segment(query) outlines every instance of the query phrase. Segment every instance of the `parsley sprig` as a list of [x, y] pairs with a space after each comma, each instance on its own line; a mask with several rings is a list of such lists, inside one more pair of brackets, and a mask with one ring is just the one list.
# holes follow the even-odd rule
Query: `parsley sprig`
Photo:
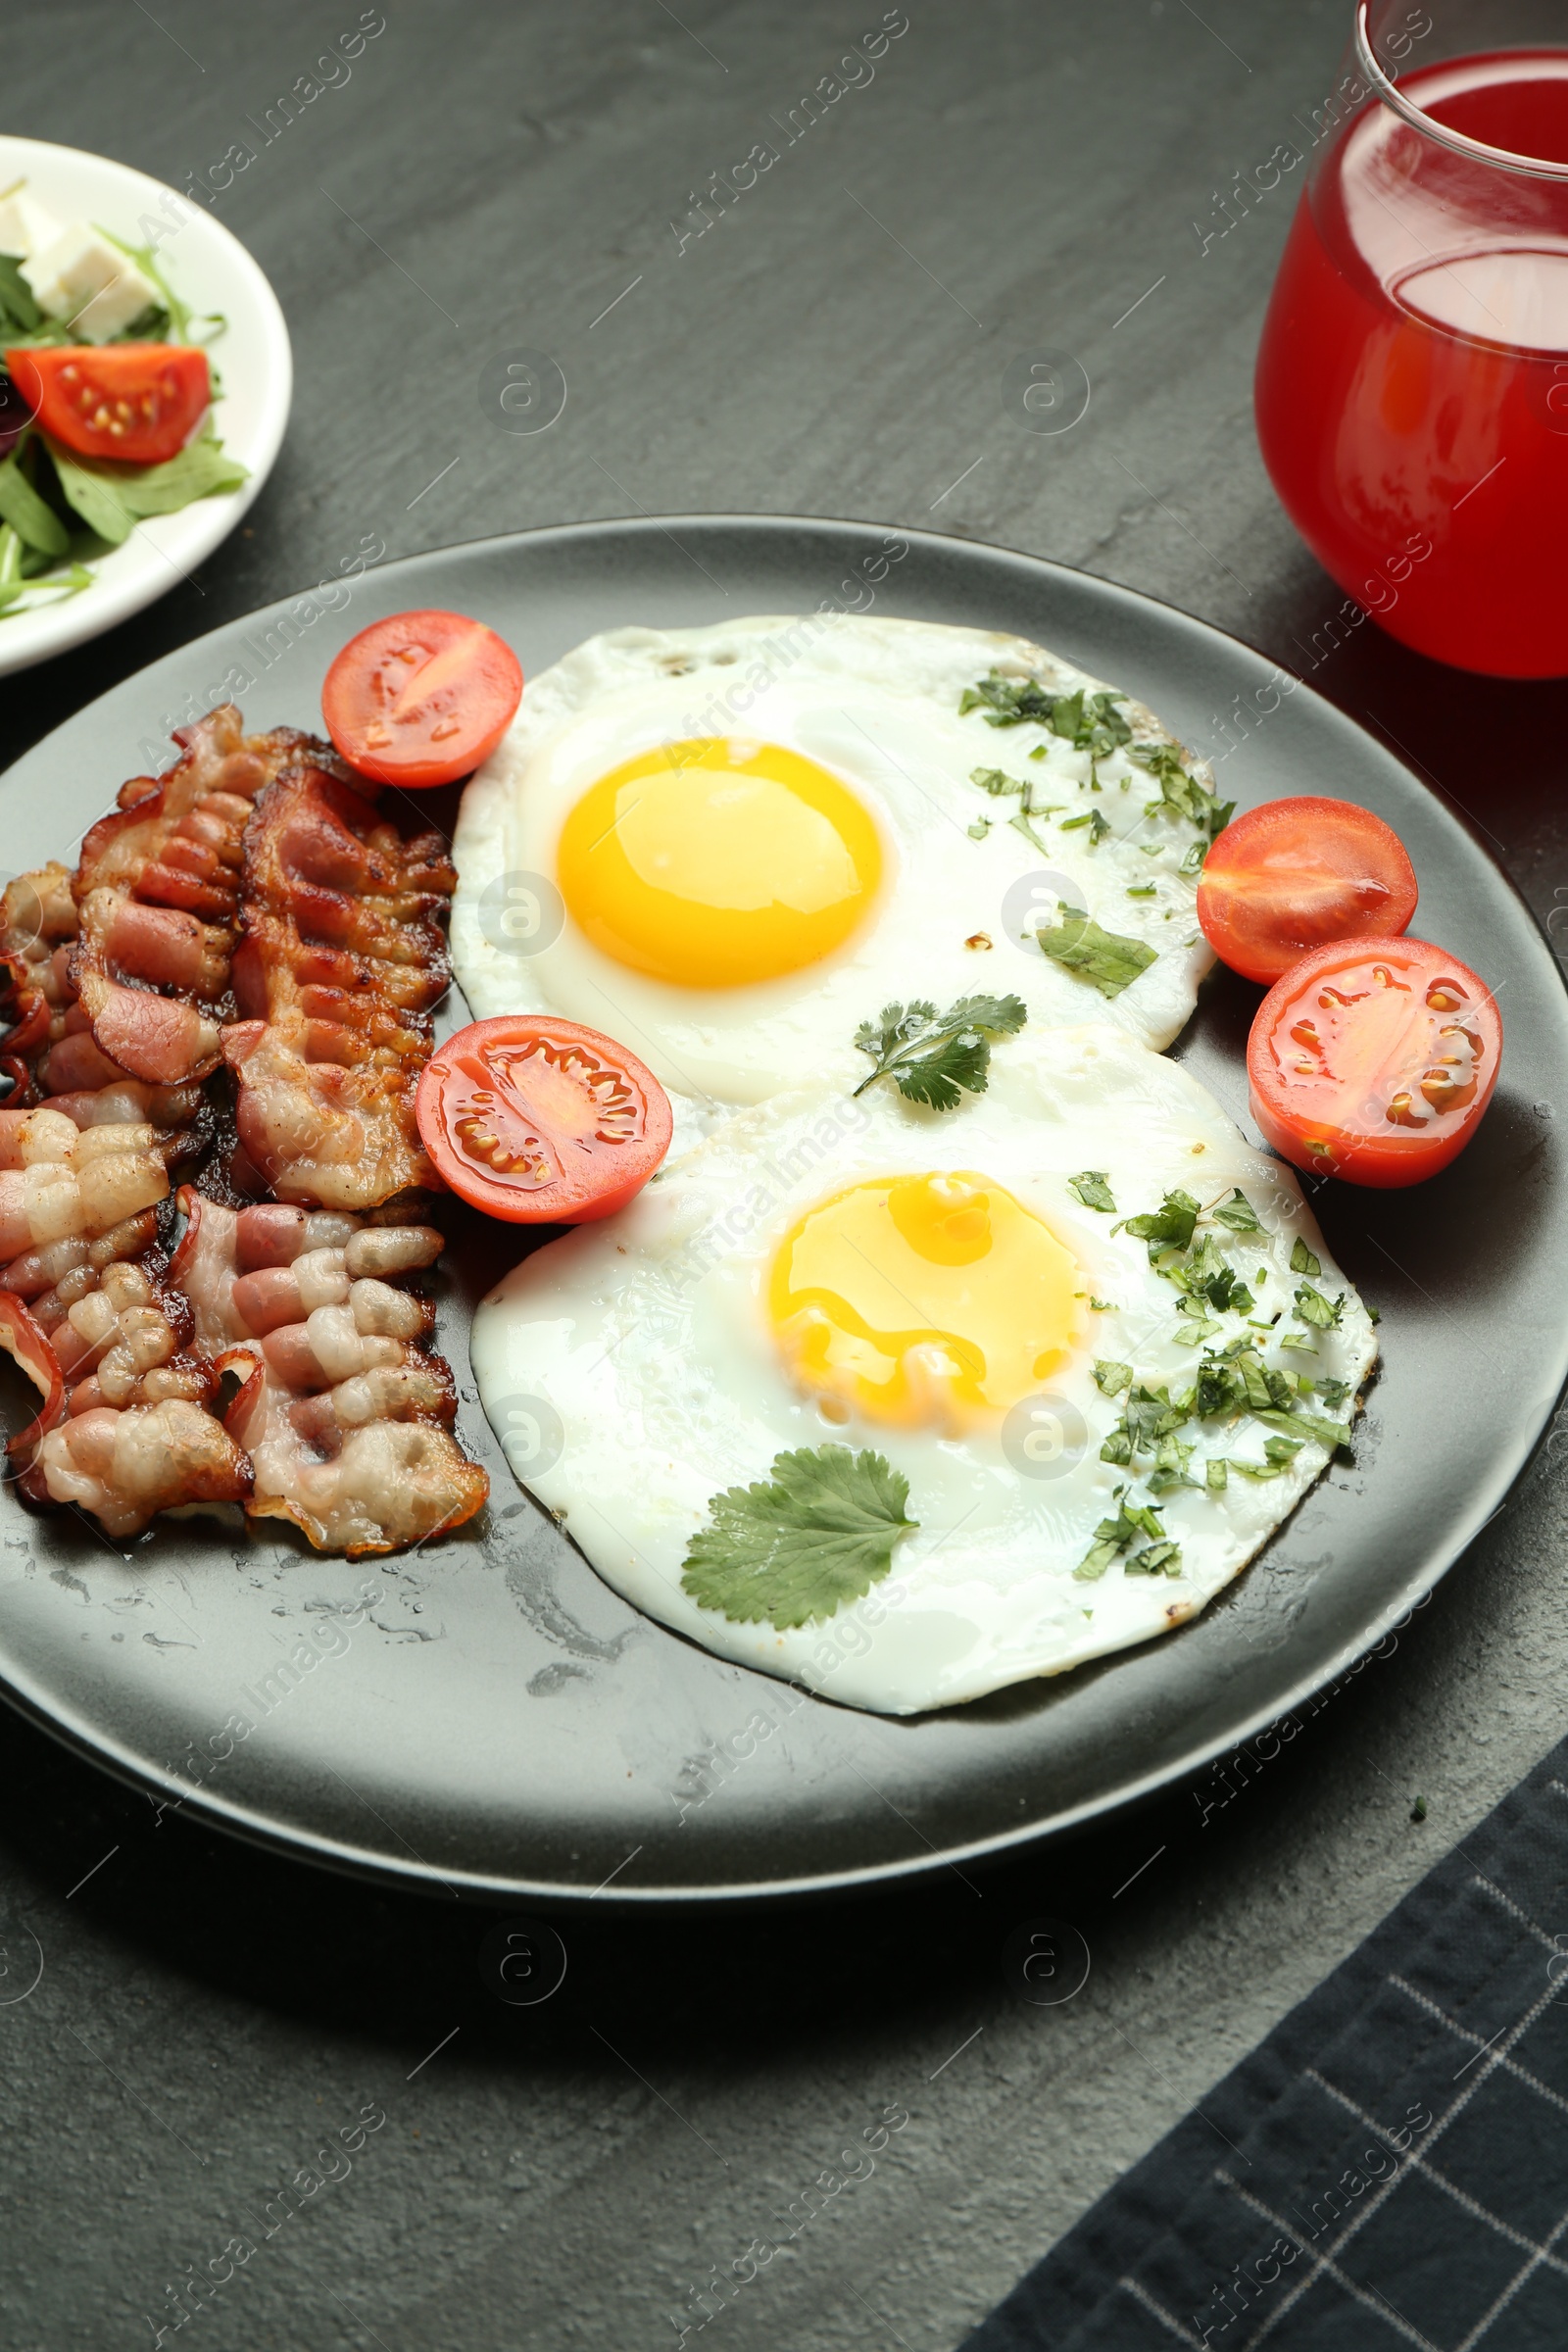
[[956, 1107], [964, 1093], [981, 1094], [988, 1086], [991, 1043], [1020, 1031], [1028, 1017], [1025, 1004], [1017, 996], [971, 996], [957, 1001], [943, 1014], [929, 1001], [888, 1004], [876, 1021], [863, 1023], [856, 1034], [855, 1046], [872, 1059], [874, 1067], [854, 1091], [857, 1097], [879, 1079], [889, 1076], [906, 1099], [946, 1112]]
[[681, 1587], [694, 1601], [738, 1623], [766, 1622], [783, 1631], [825, 1620], [888, 1574], [896, 1545], [919, 1525], [907, 1516], [908, 1482], [877, 1452], [828, 1445], [778, 1453], [767, 1481], [729, 1488], [711, 1498], [709, 1523], [691, 1538], [683, 1566]]

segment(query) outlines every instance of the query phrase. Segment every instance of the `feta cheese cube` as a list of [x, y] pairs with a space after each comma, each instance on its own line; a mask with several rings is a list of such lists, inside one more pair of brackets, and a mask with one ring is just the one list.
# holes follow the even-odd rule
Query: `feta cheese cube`
[[122, 330], [160, 299], [157, 288], [127, 257], [93, 228], [79, 222], [66, 229], [23, 265], [21, 270], [44, 314], [65, 323], [81, 339], [98, 345]]
[[0, 200], [0, 253], [18, 260], [27, 260], [60, 235], [62, 224], [45, 207], [24, 189], [19, 189]]

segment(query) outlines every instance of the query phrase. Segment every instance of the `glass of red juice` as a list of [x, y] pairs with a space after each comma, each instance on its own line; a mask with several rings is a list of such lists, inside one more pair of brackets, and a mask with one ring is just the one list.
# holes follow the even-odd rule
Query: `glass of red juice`
[[1568, 9], [1498, 0], [1358, 0], [1349, 46], [1327, 105], [1313, 111], [1314, 152], [1264, 323], [1255, 375], [1255, 416], [1263, 457], [1282, 502], [1313, 553], [1342, 587], [1406, 646], [1465, 669], [1517, 678], [1568, 675]]

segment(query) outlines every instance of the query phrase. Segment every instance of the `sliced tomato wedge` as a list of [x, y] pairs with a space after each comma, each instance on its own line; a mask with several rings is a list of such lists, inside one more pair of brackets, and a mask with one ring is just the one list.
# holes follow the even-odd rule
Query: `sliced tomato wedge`
[[1198, 886], [1197, 910], [1201, 930], [1222, 960], [1245, 977], [1269, 985], [1303, 956], [1337, 939], [1404, 932], [1415, 912], [1418, 893], [1413, 866], [1398, 837], [1380, 817], [1355, 805], [1327, 797], [1301, 796], [1273, 801], [1231, 821], [1209, 849]]
[[5, 368], [42, 429], [79, 455], [137, 464], [161, 464], [179, 454], [211, 403], [208, 358], [200, 348], [186, 345], [124, 343], [100, 347], [74, 346], [6, 350]]
[[578, 1223], [608, 1216], [624, 1205], [658, 1168], [669, 1147], [672, 1123], [669, 1101], [652, 1072], [615, 1041], [579, 1024], [546, 1015], [502, 1015], [469, 1025], [441, 1047], [422, 1074], [416, 1097], [416, 1118], [426, 1149], [448, 1185], [470, 1204], [503, 1221]]
[[1382, 1190], [1421, 1182], [1445, 1167], [1471, 1139], [1493, 1094], [1500, 1063], [1503, 1027], [1488, 984], [1446, 951], [1418, 939], [1374, 936], [1336, 942], [1299, 960], [1261, 1003], [1250, 1033], [1248, 1066], [1252, 1115], [1269, 1144], [1296, 1166]]
[[430, 610], [405, 612], [373, 623], [346, 645], [329, 667], [322, 694], [323, 716], [334, 745], [350, 765], [376, 781], [418, 790], [452, 782], [471, 771], [495, 747], [517, 710], [523, 687], [523, 672], [513, 650], [483, 622], [451, 612]]

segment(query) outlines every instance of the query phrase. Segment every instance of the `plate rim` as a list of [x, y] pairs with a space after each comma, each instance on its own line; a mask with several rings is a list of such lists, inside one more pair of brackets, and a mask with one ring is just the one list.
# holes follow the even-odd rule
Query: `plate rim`
[[[1462, 1556], [1523, 1477], [1568, 1394], [1567, 1329], [1557, 1343], [1557, 1382], [1539, 1421], [1528, 1416], [1489, 1483], [1426, 1548], [1392, 1599], [1351, 1640], [1288, 1687], [1275, 1702], [1168, 1763], [1041, 1819], [908, 1857], [784, 1878], [587, 1888], [578, 1884], [405, 1861], [316, 1830], [282, 1827], [248, 1806], [212, 1795], [134, 1756], [120, 1739], [92, 1733], [74, 1716], [64, 1720], [0, 1659], [0, 1697], [40, 1730], [133, 1788], [170, 1794], [197, 1821], [273, 1853], [364, 1881], [486, 1903], [538, 1902], [567, 1913], [591, 1901], [637, 1909], [660, 1903], [761, 1904], [875, 1892], [955, 1863], [987, 1863], [1073, 1835], [1095, 1821], [1130, 1814], [1304, 1705], [1402, 1627]], [[605, 517], [484, 535], [392, 560], [367, 576], [395, 577], [440, 559], [550, 542], [671, 536], [671, 526], [775, 533], [889, 533], [933, 551], [956, 550], [1089, 586], [1114, 604], [1149, 608], [1273, 673], [1296, 674], [1238, 636], [1143, 590], [1048, 557], [970, 537], [857, 517], [699, 511]], [[1510, 874], [1490, 855], [1468, 816], [1398, 753], [1299, 678], [1297, 684], [1350, 741], [1371, 744], [1450, 818], [1517, 904], [1568, 997], [1568, 976], [1543, 924]], [[249, 628], [295, 601], [286, 595], [187, 641], [96, 695], [31, 745], [0, 776], [2, 792], [17, 768], [87, 712], [237, 627]]]
[[[200, 526], [191, 530], [183, 567], [149, 540], [141, 540], [142, 567], [119, 583], [105, 584], [99, 576], [77, 595], [0, 623], [0, 677], [16, 674], [89, 642], [153, 605], [179, 584], [179, 577], [207, 561], [235, 529], [270, 478], [282, 445], [293, 404], [293, 349], [281, 304], [261, 264], [227, 224], [162, 180], [116, 156], [0, 131], [0, 153], [21, 150], [75, 165], [85, 162], [121, 176], [144, 206], [168, 196], [214, 232], [226, 268], [244, 282], [260, 318], [267, 360], [259, 423], [242, 461], [250, 467], [247, 480], [235, 489], [178, 511]], [[137, 522], [127, 546], [146, 528], [146, 520]]]

